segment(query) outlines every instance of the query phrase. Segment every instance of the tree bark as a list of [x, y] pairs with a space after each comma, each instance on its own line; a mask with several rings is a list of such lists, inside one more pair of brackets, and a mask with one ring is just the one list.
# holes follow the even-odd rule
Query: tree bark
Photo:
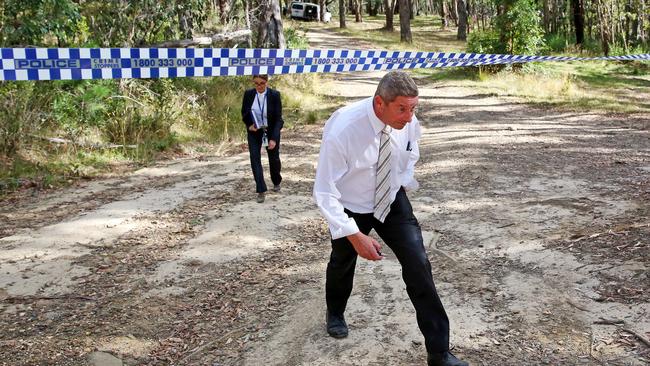
[[445, 0], [439, 0], [440, 2], [440, 15], [442, 23], [442, 28], [443, 30], [447, 28], [448, 26], [448, 14], [447, 5]]
[[409, 0], [399, 0], [400, 27], [400, 41], [404, 43], [412, 43], [412, 36], [410, 26], [410, 13]]
[[[251, 27], [250, 14], [251, 5], [250, 5], [252, 0], [242, 0], [244, 7], [245, 12], [244, 13], [247, 30], [251, 31]], [[247, 41], [248, 47], [248, 48], [252, 48], [253, 47], [252, 42], [252, 36], [250, 36]]]
[[458, 21], [457, 4], [457, 0], [451, 0], [449, 4], [449, 15], [452, 20], [453, 20], [454, 24], [454, 25], [458, 26]]
[[286, 48], [286, 43], [283, 32], [283, 26], [280, 8], [279, 4], [279, 0], [265, 0], [261, 3], [262, 11], [260, 15], [258, 32], [257, 47], [264, 48]]
[[345, 0], [339, 0], [339, 18], [340, 28], [346, 28], [345, 14], [346, 14], [345, 4]]
[[467, 38], [467, 31], [468, 15], [466, 5], [464, 0], [458, 0], [457, 4], [458, 12], [458, 26], [457, 39], [465, 41]]
[[354, 1], [355, 11], [355, 22], [362, 22], [362, 0], [352, 0]]
[[230, 8], [230, 4], [228, 0], [219, 0], [220, 20], [221, 24], [225, 25], [228, 21], [228, 17], [227, 16]]
[[645, 31], [646, 17], [650, 21], [650, 15], [648, 15], [648, 10], [646, 10], [646, 5], [645, 0], [640, 0], [639, 7], [639, 17], [637, 25], [637, 39], [640, 43], [644, 43], [648, 40]]
[[596, 5], [599, 19], [600, 29], [601, 43], [604, 55], [607, 56], [609, 55], [609, 43], [610, 45], [609, 36], [609, 25], [607, 24], [606, 9], [604, 9], [605, 6], [603, 5], [602, 0], [596, 0]]
[[[325, 17], [326, 8], [326, 4], [325, 0], [320, 0], [318, 1], [320, 9], [319, 19], [322, 23], [324, 21]], [[289, 11], [291, 10], [289, 9], [288, 9]]]
[[575, 31], [576, 41], [576, 45], [582, 45], [584, 42], [584, 9], [583, 5], [582, 0], [571, 0], [572, 4], [573, 12], [573, 20]]
[[543, 23], [545, 32], [551, 32], [550, 25], [550, 8], [549, 1], [551, 0], [543, 0]]
[[388, 31], [393, 32], [394, 30], [394, 18], [393, 5], [392, 0], [384, 0], [385, 13], [386, 17], [386, 22], [385, 29]]

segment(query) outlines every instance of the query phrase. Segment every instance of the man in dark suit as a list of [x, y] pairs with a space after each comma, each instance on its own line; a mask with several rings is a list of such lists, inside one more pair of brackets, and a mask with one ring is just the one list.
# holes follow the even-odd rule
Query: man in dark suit
[[243, 121], [247, 127], [247, 136], [252, 170], [256, 185], [257, 203], [263, 203], [267, 189], [261, 162], [261, 149], [265, 146], [268, 154], [271, 179], [274, 185], [273, 191], [279, 192], [282, 178], [280, 173], [281, 169], [281, 164], [279, 152], [280, 148], [280, 135], [283, 125], [281, 96], [278, 91], [267, 87], [268, 81], [268, 75], [254, 75], [253, 80], [255, 87], [244, 92], [241, 112]]

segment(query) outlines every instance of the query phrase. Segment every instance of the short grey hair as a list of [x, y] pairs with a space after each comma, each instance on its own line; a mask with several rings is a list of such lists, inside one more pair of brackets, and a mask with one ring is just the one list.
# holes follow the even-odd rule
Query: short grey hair
[[390, 71], [382, 78], [377, 87], [375, 94], [375, 96], [379, 95], [385, 103], [389, 103], [395, 100], [398, 96], [415, 97], [419, 96], [418, 88], [413, 79], [409, 75], [409, 74], [403, 71]]

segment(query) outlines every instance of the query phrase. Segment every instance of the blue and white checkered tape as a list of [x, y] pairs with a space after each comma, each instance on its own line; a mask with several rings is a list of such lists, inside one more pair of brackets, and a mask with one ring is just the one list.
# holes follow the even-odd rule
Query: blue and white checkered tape
[[650, 60], [650, 54], [587, 58], [581, 57], [503, 55], [496, 54], [452, 53], [400, 51], [325, 49], [307, 50], [270, 49], [183, 48], [0, 48], [0, 80], [65, 80], [141, 78], [204, 77], [266, 74], [319, 73], [400, 69], [454, 67], [548, 61], [619, 60]]

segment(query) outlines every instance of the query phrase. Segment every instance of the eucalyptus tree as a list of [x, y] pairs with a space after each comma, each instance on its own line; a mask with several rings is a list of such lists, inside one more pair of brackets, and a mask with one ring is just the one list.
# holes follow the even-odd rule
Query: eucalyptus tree
[[[467, 39], [468, 22], [468, 15], [467, 6], [464, 0], [457, 0], [458, 18], [458, 24], [457, 39], [463, 41]], [[469, 5], [469, 0], [467, 2]]]
[[410, 11], [409, 0], [399, 0], [400, 29], [400, 42], [407, 43], [412, 43], [412, 35], [410, 25]]
[[394, 16], [395, 0], [383, 0], [384, 2], [385, 14], [386, 20], [385, 29], [390, 32], [394, 31]]
[[584, 42], [584, 11], [583, 0], [571, 0], [571, 3], [573, 11], [573, 21], [575, 32], [576, 44], [581, 46]]
[[284, 36], [282, 19], [279, 0], [260, 0], [260, 12], [258, 20], [258, 24], [257, 47], [268, 48], [286, 48], [286, 41]]

